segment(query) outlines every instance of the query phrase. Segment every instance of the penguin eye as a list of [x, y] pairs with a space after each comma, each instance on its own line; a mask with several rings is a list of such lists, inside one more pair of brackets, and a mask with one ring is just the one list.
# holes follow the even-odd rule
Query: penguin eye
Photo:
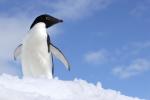
[[46, 17], [46, 20], [50, 20], [50, 18], [48, 17]]

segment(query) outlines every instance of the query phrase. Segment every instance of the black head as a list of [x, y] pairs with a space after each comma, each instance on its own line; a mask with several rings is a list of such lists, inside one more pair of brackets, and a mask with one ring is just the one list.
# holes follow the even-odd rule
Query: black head
[[36, 24], [40, 22], [44, 22], [46, 24], [46, 28], [47, 28], [53, 25], [64, 21], [59, 19], [58, 19], [51, 16], [47, 14], [43, 14], [43, 15], [38, 16], [34, 21], [31, 26], [30, 29]]

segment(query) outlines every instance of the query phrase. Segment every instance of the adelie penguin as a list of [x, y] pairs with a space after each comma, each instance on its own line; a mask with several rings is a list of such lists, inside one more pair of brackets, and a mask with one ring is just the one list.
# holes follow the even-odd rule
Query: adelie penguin
[[54, 68], [53, 63], [53, 56], [54, 56], [60, 60], [65, 66], [68, 70], [70, 70], [70, 66], [67, 60], [62, 52], [56, 47], [51, 43], [50, 38], [48, 34], [46, 29], [58, 23], [62, 23], [64, 21], [51, 16], [47, 14], [45, 14], [37, 17], [32, 24], [29, 31], [26, 36], [23, 40], [21, 44], [17, 47], [14, 53], [14, 59], [20, 58], [21, 60], [23, 76], [26, 77], [45, 77], [49, 79], [52, 79], [53, 77], [53, 72]]

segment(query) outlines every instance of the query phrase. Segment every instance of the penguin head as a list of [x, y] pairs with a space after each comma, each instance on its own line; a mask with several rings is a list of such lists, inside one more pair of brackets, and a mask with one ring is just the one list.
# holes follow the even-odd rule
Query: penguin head
[[47, 28], [53, 25], [64, 21], [59, 19], [58, 19], [47, 14], [43, 14], [43, 15], [38, 16], [34, 21], [31, 26], [30, 29], [33, 27], [35, 26], [33, 25], [35, 25], [40, 22], [41, 22], [45, 23], [46, 27]]

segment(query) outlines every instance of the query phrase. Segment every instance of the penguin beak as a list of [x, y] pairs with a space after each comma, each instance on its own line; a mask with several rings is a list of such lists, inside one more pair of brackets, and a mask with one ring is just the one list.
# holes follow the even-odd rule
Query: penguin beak
[[64, 22], [62, 21], [64, 20], [59, 20], [60, 23]]

